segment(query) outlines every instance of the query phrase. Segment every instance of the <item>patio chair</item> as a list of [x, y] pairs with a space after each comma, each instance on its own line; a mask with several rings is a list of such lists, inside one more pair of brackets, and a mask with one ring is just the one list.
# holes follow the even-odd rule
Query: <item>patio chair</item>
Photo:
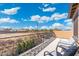
[[44, 56], [73, 56], [77, 50], [77, 45], [76, 45], [74, 40], [72, 43], [70, 43], [66, 41], [59, 41], [58, 43], [55, 51], [50, 51], [52, 52], [46, 51], [44, 52]]

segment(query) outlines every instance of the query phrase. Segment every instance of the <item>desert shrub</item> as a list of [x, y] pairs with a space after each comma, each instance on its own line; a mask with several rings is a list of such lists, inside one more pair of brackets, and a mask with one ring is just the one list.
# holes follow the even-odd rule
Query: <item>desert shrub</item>
[[17, 54], [19, 54], [24, 52], [28, 50], [29, 49], [30, 49], [35, 46], [34, 40], [32, 39], [33, 40], [24, 41], [21, 43], [17, 44]]
[[22, 42], [21, 41], [18, 45], [17, 43], [17, 50], [16, 50], [18, 55], [32, 48], [41, 43], [42, 43], [42, 38], [45, 39], [50, 39], [48, 38], [52, 37], [52, 32], [51, 32], [46, 31], [42, 33], [38, 33], [38, 35], [30, 35], [29, 37], [25, 37]]
[[16, 53], [17, 55], [21, 53], [22, 53], [22, 47], [20, 43], [18, 45], [17, 43], [17, 48]]

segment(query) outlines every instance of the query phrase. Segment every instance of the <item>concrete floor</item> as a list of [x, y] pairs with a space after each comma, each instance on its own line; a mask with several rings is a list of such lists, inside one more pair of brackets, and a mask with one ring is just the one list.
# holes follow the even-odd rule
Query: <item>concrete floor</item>
[[52, 51], [56, 49], [57, 43], [61, 40], [58, 38], [57, 37], [54, 41], [49, 44], [49, 45], [36, 55], [37, 56], [44, 56], [44, 52], [47, 51], [51, 52]]
[[44, 52], [47, 51], [51, 52], [55, 50], [56, 50], [57, 45], [60, 40], [62, 40], [62, 41], [67, 43], [70, 44], [75, 40], [71, 39], [70, 40], [66, 39], [56, 38], [54, 41], [49, 44], [49, 45], [36, 55], [37, 56], [44, 56]]

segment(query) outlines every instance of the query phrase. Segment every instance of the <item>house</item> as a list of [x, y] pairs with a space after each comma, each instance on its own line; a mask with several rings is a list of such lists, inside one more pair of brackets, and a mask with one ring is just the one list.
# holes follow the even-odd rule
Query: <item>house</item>
[[[71, 18], [73, 23], [73, 37], [77, 43], [79, 47], [79, 44], [79, 3], [75, 3], [71, 4], [71, 6], [69, 14], [69, 18]], [[78, 49], [75, 55], [78, 56], [79, 56], [79, 48]]]
[[70, 7], [69, 18], [73, 19], [72, 20], [73, 24], [73, 38], [78, 41], [79, 39], [79, 34], [78, 36], [79, 32], [79, 13], [78, 15], [79, 9], [79, 3], [73, 3], [73, 5], [72, 3]]

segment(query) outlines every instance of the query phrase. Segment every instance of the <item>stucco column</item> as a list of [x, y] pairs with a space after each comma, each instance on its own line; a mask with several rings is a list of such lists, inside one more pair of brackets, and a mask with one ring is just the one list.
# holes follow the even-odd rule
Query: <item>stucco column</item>
[[73, 35], [75, 38], [73, 39], [78, 40], [78, 18], [76, 18], [73, 22]]
[[73, 36], [75, 41], [78, 41], [78, 26], [79, 28], [78, 23], [78, 9], [76, 9], [76, 12], [74, 14], [72, 20], [73, 18]]

